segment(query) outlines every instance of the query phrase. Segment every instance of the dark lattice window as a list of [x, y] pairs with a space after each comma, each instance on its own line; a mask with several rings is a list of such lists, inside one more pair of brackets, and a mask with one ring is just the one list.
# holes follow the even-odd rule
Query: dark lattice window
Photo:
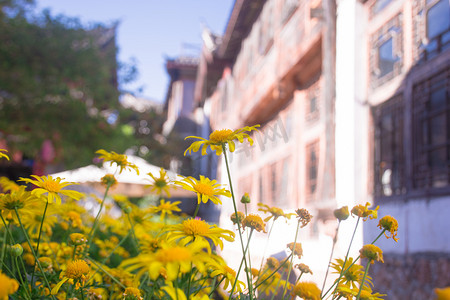
[[374, 115], [375, 125], [375, 197], [385, 196], [400, 195], [406, 192], [404, 168], [404, 137], [403, 133], [404, 119], [404, 107], [402, 95], [399, 95], [392, 98], [381, 105], [375, 108]]
[[306, 163], [307, 169], [306, 167], [307, 175], [306, 179], [307, 189], [307, 193], [311, 196], [315, 194], [317, 187], [318, 168], [319, 158], [319, 142], [315, 141], [306, 147]]
[[450, 185], [450, 70], [447, 70], [427, 80], [415, 85], [413, 89], [413, 121], [414, 127], [413, 139], [414, 145], [413, 160], [413, 188], [438, 188]]

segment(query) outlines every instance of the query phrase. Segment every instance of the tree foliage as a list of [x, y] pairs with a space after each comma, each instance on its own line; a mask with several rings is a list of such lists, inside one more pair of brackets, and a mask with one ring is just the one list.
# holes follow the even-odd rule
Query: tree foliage
[[10, 151], [20, 151], [29, 157], [35, 158], [39, 157], [43, 141], [51, 140], [56, 150], [56, 159], [53, 163], [61, 162], [67, 167], [80, 166], [90, 162], [94, 151], [100, 148], [121, 152], [134, 142], [134, 138], [123, 130], [123, 126], [117, 118], [120, 114], [119, 93], [117, 81], [117, 69], [115, 37], [115, 26], [109, 27], [99, 23], [86, 29], [78, 20], [61, 16], [54, 16], [45, 11], [37, 15], [27, 14], [26, 6], [33, 1], [0, 0], [0, 138], [6, 141]]

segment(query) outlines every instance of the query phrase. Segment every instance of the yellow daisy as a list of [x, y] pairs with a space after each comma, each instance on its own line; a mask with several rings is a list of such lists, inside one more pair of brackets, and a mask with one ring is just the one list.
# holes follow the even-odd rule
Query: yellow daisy
[[9, 179], [6, 177], [0, 177], [0, 185], [1, 189], [5, 192], [9, 192], [13, 191], [18, 190], [20, 186], [13, 181]]
[[161, 221], [165, 219], [166, 214], [169, 215], [173, 215], [173, 212], [179, 212], [182, 210], [177, 206], [182, 202], [180, 201], [176, 201], [172, 202], [168, 201], [167, 202], [163, 199], [161, 199], [160, 204], [157, 206], [152, 207], [149, 209], [152, 214], [161, 213]]
[[[379, 222], [378, 226], [380, 229], [384, 229], [386, 230], [384, 234], [388, 238], [392, 237], [397, 243], [398, 239], [397, 237], [398, 227], [398, 223], [396, 219], [391, 216], [384, 216]], [[387, 235], [387, 233], [390, 233], [390, 236]]]
[[319, 300], [320, 298], [321, 291], [314, 282], [298, 282], [294, 287], [291, 293], [293, 297], [297, 296], [305, 300]]
[[222, 258], [218, 257], [218, 261], [214, 261], [213, 263], [208, 266], [213, 270], [210, 274], [211, 277], [218, 277], [218, 281], [223, 281], [223, 289], [227, 291], [227, 292], [231, 292], [232, 286], [236, 284], [235, 288], [234, 293], [242, 293], [246, 288], [245, 284], [241, 281], [236, 278], [236, 271], [229, 267]]
[[[342, 276], [339, 283], [345, 286], [350, 286], [353, 288], [357, 288], [357, 283], [361, 282], [364, 274], [363, 266], [357, 264], [353, 264], [353, 258], [349, 257], [344, 266], [344, 260], [340, 259], [336, 259], [336, 262], [331, 262], [331, 268], [335, 270], [334, 274], [335, 273], [340, 274], [343, 270], [347, 270]], [[365, 285], [371, 285], [372, 279], [367, 273], [365, 281]]]
[[364, 206], [362, 205], [357, 205], [352, 208], [351, 212], [352, 214], [361, 218], [365, 221], [369, 218], [372, 219], [376, 219], [378, 216], [378, 212], [379, 206], [372, 210], [367, 208], [371, 205], [368, 201]]
[[184, 221], [180, 224], [171, 225], [166, 227], [166, 230], [168, 234], [168, 242], [179, 240], [179, 244], [183, 246], [192, 242], [208, 242], [210, 239], [216, 246], [218, 245], [223, 250], [223, 243], [222, 238], [230, 242], [234, 241], [234, 237], [235, 235], [232, 231], [219, 228], [217, 225], [210, 225], [204, 221], [199, 219], [189, 219]]
[[204, 250], [208, 247], [207, 243], [200, 242], [182, 246], [164, 245], [154, 253], [144, 253], [132, 258], [123, 261], [120, 267], [129, 272], [137, 272], [135, 277], [138, 282], [147, 271], [151, 280], [156, 280], [161, 274], [169, 281], [173, 281], [180, 275], [190, 272], [193, 266], [197, 268], [200, 272], [204, 272], [206, 269], [205, 263], [209, 260], [209, 256], [205, 255]]
[[95, 152], [100, 155], [99, 156], [98, 158], [102, 159], [106, 162], [108, 162], [109, 161], [111, 166], [115, 163], [119, 168], [120, 166], [119, 174], [120, 172], [121, 174], [124, 169], [133, 169], [136, 171], [137, 175], [139, 175], [139, 171], [138, 167], [134, 164], [128, 161], [128, 159], [126, 155], [122, 154], [118, 154], [114, 151], [108, 152], [103, 149], [99, 150]]
[[367, 258], [373, 265], [374, 261], [379, 261], [383, 263], [384, 263], [383, 256], [383, 252], [379, 247], [372, 244], [367, 244], [362, 247], [359, 252], [360, 252], [361, 258]]
[[66, 182], [60, 182], [63, 180], [60, 177], [54, 178], [51, 176], [41, 176], [31, 175], [35, 180], [27, 178], [20, 178], [20, 180], [30, 183], [38, 187], [32, 190], [32, 194], [33, 194], [39, 197], [47, 193], [46, 200], [48, 203], [52, 203], [54, 200], [57, 204], [61, 204], [61, 195], [63, 195], [73, 199], [78, 200], [83, 197], [83, 194], [77, 191], [63, 189], [66, 187], [71, 185], [75, 185], [78, 183]]
[[[8, 160], [9, 160], [9, 156], [6, 154], [5, 153], [9, 152], [5, 149], [0, 149], [0, 158], [2, 158], [2, 157]], [[4, 153], [1, 152], [6, 152]]]
[[162, 168], [159, 170], [160, 175], [159, 177], [155, 177], [151, 172], [147, 173], [153, 180], [153, 184], [144, 186], [151, 189], [151, 191], [155, 192], [159, 195], [161, 195], [164, 191], [168, 198], [172, 197], [171, 196], [170, 194], [169, 187], [170, 181], [166, 171]]
[[38, 200], [35, 196], [31, 194], [31, 192], [25, 190], [26, 186], [20, 186], [18, 190], [12, 191], [8, 194], [4, 194], [0, 193], [0, 210], [2, 215], [5, 219], [14, 220], [18, 223], [17, 218], [15, 214], [15, 209], [20, 210], [27, 211], [35, 207]]
[[258, 203], [258, 207], [259, 205], [258, 211], [261, 211], [265, 213], [269, 213], [270, 215], [263, 220], [266, 222], [267, 222], [271, 219], [277, 220], [279, 217], [283, 217], [286, 219], [290, 219], [290, 217], [295, 215], [294, 213], [290, 213], [286, 214], [281, 208], [275, 207], [271, 207], [267, 205], [262, 203]]
[[260, 231], [266, 232], [265, 229], [265, 224], [261, 217], [259, 215], [253, 214], [249, 214], [242, 220], [242, 224], [241, 224], [243, 228], [248, 227], [255, 230], [259, 232], [262, 232]]
[[206, 156], [208, 145], [211, 150], [216, 152], [216, 155], [221, 155], [223, 151], [222, 146], [228, 144], [230, 152], [235, 152], [235, 140], [237, 140], [241, 143], [243, 143], [245, 138], [250, 144], [250, 146], [253, 145], [253, 140], [247, 132], [250, 132], [256, 129], [259, 125], [253, 126], [247, 126], [233, 131], [229, 129], [216, 130], [211, 133], [208, 140], [204, 138], [195, 136], [189, 136], [185, 139], [192, 138], [201, 140], [192, 143], [184, 153], [185, 156], [188, 151], [190, 155], [192, 152], [196, 152], [201, 149], [201, 154]]
[[209, 199], [215, 204], [222, 204], [221, 200], [216, 196], [220, 195], [228, 197], [231, 197], [231, 193], [224, 188], [220, 188], [221, 184], [218, 184], [216, 180], [211, 180], [208, 178], [200, 175], [200, 180], [198, 180], [193, 177], [186, 177], [179, 181], [174, 182], [179, 185], [186, 190], [196, 192], [198, 199], [198, 205], [201, 202], [206, 203]]
[[83, 260], [76, 260], [67, 264], [66, 270], [61, 273], [60, 277], [62, 280], [52, 289], [51, 294], [56, 295], [63, 284], [67, 281], [72, 284], [75, 284], [75, 289], [82, 287], [86, 282], [89, 277], [90, 269], [89, 265]]
[[139, 289], [134, 287], [127, 287], [124, 292], [123, 295], [123, 299], [126, 300], [143, 300], [143, 298]]
[[9, 278], [6, 274], [5, 276], [0, 270], [0, 300], [8, 300], [9, 296], [13, 294], [17, 291], [19, 287], [19, 283], [14, 279]]
[[450, 287], [447, 287], [443, 288], [435, 288], [434, 291], [436, 295], [436, 300], [446, 300], [450, 299]]

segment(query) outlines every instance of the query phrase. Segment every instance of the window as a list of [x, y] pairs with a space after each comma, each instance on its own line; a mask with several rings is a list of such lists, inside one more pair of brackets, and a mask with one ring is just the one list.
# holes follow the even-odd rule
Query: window
[[399, 74], [400, 74], [402, 65], [402, 15], [399, 14], [384, 25], [376, 32], [371, 36], [371, 57], [370, 55], [371, 83], [372, 87], [377, 87], [388, 81]]
[[402, 95], [397, 95], [376, 108], [374, 114], [377, 121], [375, 125], [375, 196], [379, 197], [383, 196], [400, 195], [405, 193], [404, 172], [403, 126], [404, 122], [403, 113], [404, 109]]
[[[450, 191], [450, 69], [448, 65], [434, 75], [406, 85], [411, 89], [398, 94], [377, 107], [373, 109], [375, 138], [374, 145], [374, 194], [376, 198], [392, 197], [411, 198], [429, 196], [448, 195]], [[412, 95], [406, 99], [404, 95]]]
[[446, 186], [450, 184], [450, 71], [448, 70], [413, 87], [413, 116], [414, 128], [413, 141], [415, 145], [413, 155], [414, 160], [413, 169], [413, 188], [437, 188]]
[[378, 53], [378, 71], [379, 69], [378, 76], [379, 78], [384, 76], [394, 71], [394, 66], [397, 60], [399, 59], [394, 55], [393, 46], [393, 41], [392, 37], [386, 41], [379, 46]]
[[435, 56], [450, 47], [450, 5], [448, 0], [423, 0], [415, 2], [417, 4], [413, 7], [414, 19], [414, 41], [417, 46], [414, 50], [416, 61], [425, 61]]
[[319, 98], [320, 94], [319, 85], [316, 81], [308, 90], [305, 109], [306, 113], [306, 120], [311, 122], [317, 120], [319, 116]]
[[306, 147], [306, 166], [307, 166], [306, 170], [307, 174], [306, 179], [306, 183], [307, 195], [311, 196], [315, 194], [317, 187], [318, 168], [319, 152], [318, 154], [319, 144], [317, 140]]

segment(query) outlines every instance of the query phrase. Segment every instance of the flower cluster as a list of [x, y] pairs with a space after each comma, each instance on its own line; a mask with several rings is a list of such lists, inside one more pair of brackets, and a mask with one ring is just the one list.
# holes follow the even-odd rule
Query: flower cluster
[[[373, 244], [364, 245], [358, 258], [347, 257], [329, 263], [337, 278], [328, 289], [321, 290], [317, 282], [301, 280], [302, 276], [312, 276], [313, 272], [302, 260], [309, 255], [305, 244], [299, 241], [299, 231], [313, 221], [313, 217], [306, 208], [286, 210], [259, 202], [257, 211], [268, 215], [263, 219], [257, 212], [246, 192], [238, 205], [245, 208], [245, 213], [238, 210], [230, 177], [227, 186], [201, 175], [197, 178], [188, 176], [172, 182], [163, 168], [158, 175], [147, 173], [151, 180], [147, 187], [149, 192], [158, 195], [157, 199], [138, 202], [121, 194], [109, 195], [117, 180], [114, 174], [133, 169], [139, 176], [139, 169], [124, 155], [102, 150], [96, 152], [102, 160], [116, 166], [117, 171], [98, 179], [106, 188], [103, 199], [74, 190], [75, 184], [58, 177], [33, 175], [15, 182], [0, 177], [0, 214], [2, 221], [1, 243], [0, 299], [108, 299], [137, 300], [148, 299], [215, 299], [215, 294], [228, 299], [286, 298], [290, 296], [305, 299], [343, 298], [348, 299], [382, 299], [383, 295], [372, 291], [372, 278], [368, 274], [369, 266], [375, 262], [383, 262], [383, 251]], [[196, 137], [184, 154], [199, 151], [205, 156], [209, 150], [225, 157], [225, 166], [229, 174], [227, 152], [234, 152], [236, 142], [254, 144], [250, 133], [260, 127], [256, 125], [235, 130], [226, 129], [213, 131], [208, 139]], [[261, 258], [259, 270], [249, 257], [253, 253], [251, 240], [253, 235], [267, 236], [267, 244], [274, 225], [279, 218], [296, 229], [293, 241], [286, 245], [286, 257], [280, 260], [275, 257]], [[234, 210], [227, 222], [231, 229], [226, 229], [197, 217], [200, 206], [205, 204], [220, 205], [223, 201], [232, 202]], [[183, 202], [170, 200], [170, 190], [176, 186], [193, 194], [196, 211], [188, 217], [179, 206]], [[385, 216], [379, 220], [380, 234], [397, 241], [399, 223], [391, 216]], [[230, 266], [220, 254], [227, 251], [227, 243], [240, 243], [242, 253], [237, 266]], [[353, 207], [351, 214], [365, 220], [378, 218], [378, 208], [370, 209], [370, 203]], [[349, 217], [349, 210], [346, 206], [333, 211], [339, 225]], [[0, 149], [0, 159], [10, 160], [6, 150]], [[368, 260], [365, 268], [358, 262], [360, 258]], [[436, 289], [438, 296], [447, 292]], [[289, 221], [295, 215], [296, 221]]]

